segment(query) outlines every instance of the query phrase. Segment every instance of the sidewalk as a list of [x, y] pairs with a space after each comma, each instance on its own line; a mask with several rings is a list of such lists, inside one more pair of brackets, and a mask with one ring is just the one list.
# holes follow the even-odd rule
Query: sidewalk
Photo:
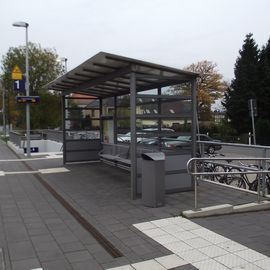
[[[181, 211], [193, 208], [193, 192], [166, 195], [166, 206], [159, 208], [148, 208], [143, 206], [140, 199], [130, 201], [129, 174], [117, 168], [113, 168], [101, 163], [79, 164], [65, 166], [70, 172], [39, 174], [23, 174], [23, 171], [63, 167], [62, 159], [46, 159], [40, 160], [27, 161], [26, 164], [19, 162], [0, 162], [0, 171], [21, 173], [0, 176], [0, 201], [1, 205], [0, 226], [0, 242], [3, 252], [7, 269], [13, 269], [28, 270], [38, 268], [49, 269], [72, 269], [76, 270], [89, 269], [106, 269], [123, 265], [135, 264], [140, 262], [173, 254], [173, 252], [134, 226], [136, 224], [179, 215]], [[270, 219], [270, 211], [196, 219], [192, 221], [219, 234], [236, 241], [268, 256], [270, 255], [270, 234], [267, 229]], [[207, 184], [200, 184], [199, 189], [198, 206], [202, 207], [226, 203], [237, 204], [255, 201], [257, 197], [253, 195]], [[89, 231], [85, 229], [71, 213], [44, 186], [41, 180], [46, 182], [71, 207], [83, 218], [122, 255], [114, 258]], [[17, 158], [2, 141], [0, 147], [1, 160]], [[197, 269], [190, 264], [186, 264], [173, 269]]]

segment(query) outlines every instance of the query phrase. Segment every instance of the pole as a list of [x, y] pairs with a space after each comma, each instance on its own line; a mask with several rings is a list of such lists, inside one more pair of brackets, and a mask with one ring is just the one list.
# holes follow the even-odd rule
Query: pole
[[137, 145], [136, 124], [136, 75], [133, 71], [130, 75], [130, 122], [131, 140], [130, 144], [131, 162], [131, 169], [130, 173], [131, 179], [131, 199], [134, 200], [136, 199], [137, 191]]
[[6, 118], [5, 113], [6, 115], [5, 110], [5, 90], [2, 86], [2, 92], [3, 90], [2, 95], [2, 109], [3, 125], [3, 133], [6, 138]]
[[197, 173], [197, 162], [196, 159], [193, 166], [195, 167], [193, 169], [195, 174], [194, 174], [193, 178], [194, 176], [194, 210], [197, 211], [198, 209], [198, 192], [197, 187], [198, 189], [198, 184], [197, 180], [198, 181], [196, 173]]
[[[27, 148], [27, 157], [29, 157], [31, 156], [30, 145], [30, 104], [28, 103], [26, 103], [26, 130]], [[28, 45], [28, 25], [27, 23], [25, 27], [26, 31], [26, 55], [25, 59], [26, 77], [26, 96], [28, 96], [30, 95], [29, 90], [29, 64]]]
[[[68, 98], [67, 100], [68, 95], [64, 95], [64, 105], [65, 103], [64, 109], [64, 113], [65, 111], [64, 116], [65, 116], [64, 118], [65, 128], [68, 129], [70, 128], [70, 125], [67, 125], [67, 120], [65, 119], [67, 119], [69, 114], [68, 111]], [[66, 75], [67, 72], [67, 58], [64, 58], [64, 66], [65, 70], [64, 71]]]
[[250, 103], [251, 111], [252, 126], [253, 138], [253, 144], [256, 145], [256, 136], [255, 127], [254, 114], [253, 99], [250, 100], [251, 105]]

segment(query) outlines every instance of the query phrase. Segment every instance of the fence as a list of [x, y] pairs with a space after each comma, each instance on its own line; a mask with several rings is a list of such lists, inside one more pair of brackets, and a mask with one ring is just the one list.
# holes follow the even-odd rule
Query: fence
[[[266, 182], [266, 177], [269, 177], [270, 173], [269, 169], [267, 169], [267, 161], [270, 161], [270, 158], [238, 157], [209, 157], [207, 158], [191, 158], [187, 163], [187, 170], [190, 175], [193, 176], [194, 186], [194, 207], [196, 211], [198, 208], [198, 181], [206, 181], [214, 184], [216, 183], [212, 181], [208, 181], [203, 178], [206, 176], [211, 176], [213, 177], [217, 175], [247, 175], [252, 174], [252, 175], [256, 174], [257, 184], [257, 199], [259, 203], [262, 196], [265, 196]], [[225, 161], [229, 159], [231, 161], [254, 161], [258, 164], [258, 168], [242, 165], [230, 164], [229, 167], [238, 169], [235, 171], [224, 171], [220, 172], [214, 171], [207, 171], [209, 172], [204, 171], [204, 166], [197, 166], [199, 165], [211, 162], [217, 165], [225, 165], [220, 161]], [[229, 185], [225, 183], [225, 187], [236, 189], [240, 189]], [[203, 168], [202, 171], [198, 171], [198, 167]]]

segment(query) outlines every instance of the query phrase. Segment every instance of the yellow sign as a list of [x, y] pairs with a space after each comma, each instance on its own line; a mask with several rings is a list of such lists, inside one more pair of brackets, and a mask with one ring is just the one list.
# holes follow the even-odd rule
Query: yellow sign
[[12, 79], [15, 80], [22, 80], [22, 73], [19, 67], [17, 65], [13, 68], [12, 73]]

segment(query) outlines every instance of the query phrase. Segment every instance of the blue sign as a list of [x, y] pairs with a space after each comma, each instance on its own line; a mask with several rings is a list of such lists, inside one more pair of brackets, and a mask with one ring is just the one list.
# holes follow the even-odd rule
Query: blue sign
[[[31, 153], [35, 153], [39, 152], [39, 147], [30, 147], [30, 151]], [[24, 148], [24, 153], [27, 153], [27, 148]]]
[[13, 80], [13, 90], [18, 92], [22, 92], [21, 93], [25, 92], [25, 85], [26, 81], [24, 77], [22, 80]]
[[16, 96], [16, 99], [17, 103], [39, 103], [40, 101], [40, 97], [38, 96]]

